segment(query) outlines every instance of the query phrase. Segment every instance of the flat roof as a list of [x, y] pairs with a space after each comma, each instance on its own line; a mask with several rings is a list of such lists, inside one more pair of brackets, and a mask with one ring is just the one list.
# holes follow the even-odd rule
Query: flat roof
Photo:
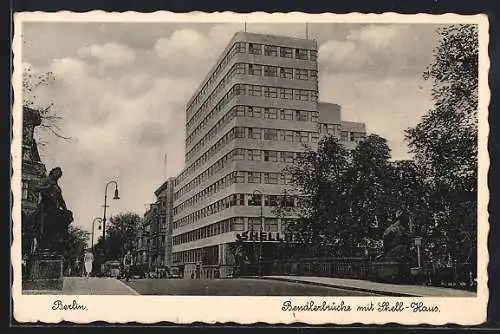
[[304, 39], [285, 36], [267, 34], [263, 34], [244, 32], [239, 31], [235, 33], [217, 59], [214, 64], [208, 72], [208, 73], [197, 88], [186, 104], [186, 109], [190, 106], [195, 98], [209, 79], [231, 48], [234, 43], [238, 41], [251, 42], [262, 44], [272, 44], [272, 45], [288, 47], [292, 46], [300, 48], [317, 50], [317, 41], [312, 39]]

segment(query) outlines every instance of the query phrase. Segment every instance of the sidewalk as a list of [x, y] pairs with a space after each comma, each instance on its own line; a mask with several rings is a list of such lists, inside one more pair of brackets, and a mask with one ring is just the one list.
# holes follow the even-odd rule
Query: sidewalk
[[93, 277], [89, 278], [77, 277], [65, 277], [63, 283], [63, 291], [49, 290], [42, 291], [36, 290], [23, 290], [23, 294], [54, 295], [138, 295], [138, 293], [131, 288], [129, 286], [118, 280], [113, 278], [107, 278]]
[[389, 296], [426, 297], [477, 297], [475, 292], [456, 289], [414, 285], [405, 285], [382, 283], [374, 282], [363, 280], [326, 277], [284, 276], [263, 276], [262, 279], [268, 279], [324, 286], [349, 290], [361, 291], [379, 294]]

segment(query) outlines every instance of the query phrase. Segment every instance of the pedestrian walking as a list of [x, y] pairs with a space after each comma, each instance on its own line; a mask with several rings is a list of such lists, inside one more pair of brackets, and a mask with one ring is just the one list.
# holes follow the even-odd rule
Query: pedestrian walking
[[87, 251], [85, 254], [84, 259], [85, 273], [85, 277], [89, 278], [91, 273], [94, 259], [94, 257], [91, 251]]
[[130, 278], [130, 268], [132, 265], [132, 255], [129, 249], [125, 255], [123, 259], [124, 272], [126, 281], [128, 282]]

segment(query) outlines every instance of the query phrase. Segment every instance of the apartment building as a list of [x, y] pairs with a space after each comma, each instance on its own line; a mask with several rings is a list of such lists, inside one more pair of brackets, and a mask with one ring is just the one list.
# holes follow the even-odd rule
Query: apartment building
[[155, 192], [156, 199], [155, 203], [149, 205], [148, 209], [144, 215], [138, 236], [137, 245], [137, 251], [136, 258], [137, 263], [147, 266], [150, 271], [154, 271], [155, 269], [172, 264], [172, 224], [173, 214], [172, 210], [173, 204], [173, 194], [174, 178], [168, 178]]
[[318, 103], [318, 79], [317, 42], [312, 40], [248, 33], [236, 33], [214, 66], [187, 104], [186, 115], [185, 167], [175, 180], [173, 206], [172, 263], [184, 265], [198, 276], [203, 267], [215, 268], [220, 277], [230, 276], [233, 260], [230, 245], [235, 242], [237, 233], [248, 232], [252, 240], [266, 243], [264, 253], [272, 253], [273, 243], [281, 239], [286, 222], [294, 217], [279, 218], [274, 215], [273, 210], [285, 190], [291, 187], [290, 176], [282, 172], [304, 149], [304, 144], [314, 146], [322, 134], [335, 133], [350, 147], [365, 136], [365, 124], [341, 121], [340, 106], [326, 103]]

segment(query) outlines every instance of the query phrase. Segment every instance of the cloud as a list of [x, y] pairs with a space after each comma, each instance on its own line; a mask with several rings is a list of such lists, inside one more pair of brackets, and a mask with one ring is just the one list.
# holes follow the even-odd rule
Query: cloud
[[94, 58], [100, 62], [104, 66], [115, 67], [119, 67], [131, 65], [135, 59], [135, 55], [133, 50], [127, 46], [122, 44], [114, 43], [108, 43], [101, 45], [94, 45], [86, 46], [82, 47], [79, 51], [79, 56], [84, 59], [87, 58]]
[[[104, 25], [98, 29], [91, 25], [85, 27], [30, 29], [29, 41], [38, 41], [38, 34], [50, 51], [49, 55], [42, 55], [43, 63], [37, 56], [39, 42], [33, 43], [25, 60], [32, 63], [35, 71], [53, 71], [56, 79], [55, 84], [36, 93], [38, 98], [53, 102], [56, 111], [62, 117], [61, 126], [63, 134], [73, 137], [70, 142], [47, 136], [48, 145], [41, 151], [47, 167], [61, 166], [65, 172], [61, 185], [69, 207], [74, 211], [76, 224], [89, 228], [93, 217], [102, 214], [103, 188], [107, 181], [120, 176], [121, 200], [112, 202], [109, 214], [131, 210], [140, 214], [144, 213], [144, 205], [154, 200], [153, 191], [162, 183], [164, 172], [164, 154], [168, 152], [167, 175], [174, 175], [184, 167], [185, 104], [219, 56], [234, 33], [242, 30], [243, 24], [165, 25], [136, 26], [129, 24], [126, 29], [135, 32], [133, 38], [114, 25]], [[320, 98], [324, 101], [342, 104], [343, 119], [366, 122], [368, 131], [378, 133], [388, 139], [395, 158], [406, 157], [406, 146], [402, 141], [403, 129], [416, 123], [429, 105], [429, 90], [419, 75], [420, 69], [429, 59], [434, 41], [427, 36], [433, 31], [430, 27], [382, 25], [339, 25], [323, 24], [310, 26], [310, 33], [317, 39], [320, 50]], [[299, 24], [248, 24], [247, 31], [300, 37], [304, 36], [305, 25]]]
[[432, 56], [431, 50], [435, 43], [432, 33], [435, 28], [434, 26], [418, 25], [390, 24], [392, 25], [365, 25], [350, 31], [344, 36], [334, 39], [327, 40], [319, 45], [319, 56], [320, 68], [329, 72], [342, 73], [363, 73], [369, 76], [412, 75], [420, 75], [430, 61]]

